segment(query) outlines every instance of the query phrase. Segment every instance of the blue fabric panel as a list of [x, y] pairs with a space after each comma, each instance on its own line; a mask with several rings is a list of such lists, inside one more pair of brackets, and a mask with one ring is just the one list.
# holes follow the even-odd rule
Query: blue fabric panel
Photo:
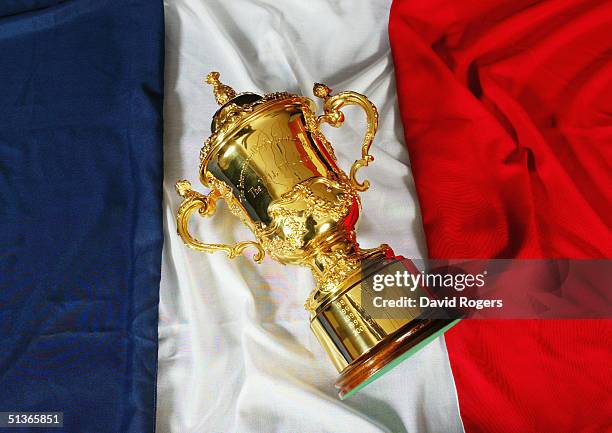
[[[162, 240], [161, 199], [162, 167], [163, 28], [162, 0], [46, 0], [2, 1], [0, 7], [0, 411], [64, 411], [64, 428], [48, 430], [81, 433], [154, 432], [157, 351], [157, 316]], [[42, 428], [8, 430], [43, 433]]]

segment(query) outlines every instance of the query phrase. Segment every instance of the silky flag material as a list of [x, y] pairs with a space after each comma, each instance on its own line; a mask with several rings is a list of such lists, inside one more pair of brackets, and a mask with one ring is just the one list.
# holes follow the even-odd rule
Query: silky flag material
[[[425, 229], [429, 254], [433, 258], [612, 258], [612, 169], [612, 120], [611, 51], [612, 3], [603, 1], [539, 1], [454, 2], [396, 1], [392, 8], [389, 27], [402, 118]], [[612, 371], [610, 367], [612, 322], [605, 320], [497, 320], [466, 320], [447, 333], [446, 340], [465, 432], [603, 432], [612, 430]]]
[[63, 428], [48, 430], [84, 433], [121, 432], [141, 433], [154, 431], [157, 348], [157, 313], [162, 237], [161, 212], [162, 153], [163, 9], [160, 1], [116, 0], [76, 0], [68, 1], [2, 2], [0, 9], [0, 245], [0, 412], [63, 412]]

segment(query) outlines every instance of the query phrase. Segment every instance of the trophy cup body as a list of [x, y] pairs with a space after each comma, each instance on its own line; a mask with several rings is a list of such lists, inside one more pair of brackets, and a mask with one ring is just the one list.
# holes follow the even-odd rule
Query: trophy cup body
[[[275, 93], [262, 96], [249, 93], [238, 94], [220, 82], [218, 73], [210, 73], [207, 81], [213, 85], [217, 101], [221, 106], [213, 118], [212, 133], [201, 151], [200, 181], [212, 190], [207, 196], [192, 190], [189, 181], [178, 181], [177, 190], [183, 198], [177, 217], [178, 232], [188, 246], [203, 252], [225, 251], [232, 259], [252, 247], [255, 251], [254, 260], [261, 263], [266, 253], [279, 263], [306, 266], [312, 270], [317, 284], [304, 305], [310, 315], [310, 326], [341, 375], [336, 385], [342, 398], [351, 394], [448, 327], [449, 321], [424, 318], [418, 309], [400, 318], [374, 317], [363, 300], [363, 292], [374, 275], [395, 272], [410, 265], [396, 257], [388, 245], [368, 250], [361, 249], [356, 240], [355, 227], [361, 208], [358, 192], [367, 190], [369, 183], [356, 180], [356, 171], [373, 160], [368, 152], [377, 128], [378, 115], [375, 106], [364, 96], [350, 91], [330, 97], [330, 89], [320, 84], [315, 85], [314, 94], [324, 100], [325, 115], [317, 116], [315, 103], [307, 97], [285, 93]], [[361, 147], [361, 158], [355, 161], [348, 175], [339, 168], [332, 147], [320, 130], [322, 122], [338, 127], [345, 120], [340, 108], [350, 104], [362, 107], [368, 117], [366, 134]], [[200, 242], [189, 233], [188, 222], [194, 211], [205, 217], [214, 213], [217, 199], [226, 200], [230, 211], [254, 232], [256, 241], [239, 242], [233, 246]]]

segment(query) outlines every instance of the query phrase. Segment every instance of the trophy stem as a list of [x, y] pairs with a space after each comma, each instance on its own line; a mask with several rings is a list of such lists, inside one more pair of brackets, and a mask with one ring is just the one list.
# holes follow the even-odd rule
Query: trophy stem
[[306, 263], [313, 273], [316, 283], [315, 289], [311, 293], [304, 307], [314, 316], [318, 308], [331, 300], [351, 284], [360, 280], [365, 270], [378, 259], [394, 255], [392, 251], [388, 245], [384, 244], [377, 248], [362, 250], [352, 236], [335, 242], [331, 248], [320, 248]]

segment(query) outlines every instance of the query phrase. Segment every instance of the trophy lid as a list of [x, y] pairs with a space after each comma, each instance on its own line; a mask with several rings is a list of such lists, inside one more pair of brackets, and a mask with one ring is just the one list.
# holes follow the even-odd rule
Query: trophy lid
[[269, 101], [286, 99], [297, 96], [286, 92], [279, 92], [262, 95], [249, 92], [238, 93], [231, 87], [221, 82], [219, 72], [213, 71], [207, 75], [206, 82], [213, 86], [213, 91], [216, 101], [221, 107], [217, 110], [212, 119], [211, 126], [211, 135], [206, 141], [200, 153], [201, 174], [216, 144], [225, 137], [225, 133], [247, 115], [253, 112], [260, 106]]

